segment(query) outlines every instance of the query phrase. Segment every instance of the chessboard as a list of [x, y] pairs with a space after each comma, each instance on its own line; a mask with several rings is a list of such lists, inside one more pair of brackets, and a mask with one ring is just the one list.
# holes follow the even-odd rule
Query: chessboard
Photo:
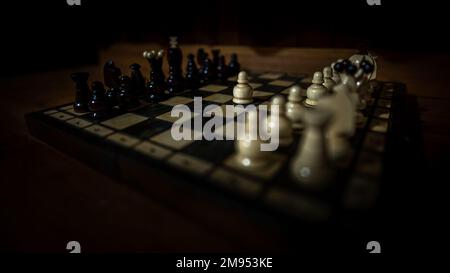
[[[178, 119], [171, 116], [172, 106], [185, 104], [193, 111], [194, 96], [203, 98], [203, 107], [212, 104], [223, 106], [233, 104], [233, 88], [236, 84], [236, 77], [207, 82], [197, 89], [180, 92], [160, 102], [146, 103], [130, 111], [118, 111], [105, 117], [93, 117], [88, 113], [79, 113], [73, 110], [73, 102], [28, 114], [26, 119], [31, 134], [44, 142], [131, 187], [144, 194], [168, 204], [178, 204], [177, 208], [188, 215], [209, 223], [213, 222], [224, 229], [229, 225], [221, 223], [233, 218], [228, 216], [238, 211], [243, 217], [274, 224], [284, 223], [297, 224], [330, 222], [348, 215], [359, 215], [376, 208], [383, 182], [388, 180], [390, 154], [395, 153], [395, 144], [402, 117], [401, 107], [406, 93], [406, 85], [396, 82], [376, 82], [371, 103], [363, 110], [364, 122], [358, 125], [355, 135], [350, 139], [353, 150], [351, 158], [340, 167], [331, 189], [318, 192], [303, 188], [290, 177], [289, 163], [296, 151], [302, 132], [295, 132], [295, 140], [290, 146], [281, 148], [272, 153], [273, 163], [256, 173], [236, 164], [232, 159], [234, 148], [234, 140], [187, 140], [175, 141], [171, 136], [171, 126]], [[250, 83], [254, 90], [254, 105], [266, 105], [276, 94], [287, 95], [291, 86], [298, 84], [305, 90], [310, 84], [311, 79], [308, 75], [276, 72], [248, 72]], [[214, 213], [209, 213], [213, 208], [217, 208]], [[208, 118], [203, 118], [204, 124]]]

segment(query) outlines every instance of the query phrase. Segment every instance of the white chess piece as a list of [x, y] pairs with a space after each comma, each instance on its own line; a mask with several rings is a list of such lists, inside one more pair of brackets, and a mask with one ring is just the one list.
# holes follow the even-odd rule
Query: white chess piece
[[356, 54], [350, 57], [349, 60], [356, 65], [360, 65], [359, 64], [363, 59], [371, 63], [374, 67], [374, 68], [373, 72], [368, 75], [369, 80], [375, 80], [377, 76], [377, 63], [376, 61], [377, 57], [369, 53], [365, 54]]
[[245, 71], [241, 71], [238, 75], [237, 82], [238, 82], [233, 89], [233, 102], [239, 104], [248, 104], [252, 102], [253, 100], [253, 89], [249, 84], [249, 82], [247, 74]]
[[332, 91], [333, 86], [337, 84], [336, 83], [332, 78], [333, 74], [331, 67], [325, 67], [323, 70], [323, 76], [324, 82], [323, 84], [327, 89], [330, 94]]
[[323, 80], [323, 76], [322, 72], [315, 72], [313, 76], [312, 84], [307, 88], [307, 97], [305, 101], [304, 102], [306, 106], [313, 107], [317, 105], [318, 99], [326, 94], [328, 90], [325, 86], [323, 86], [324, 81]]
[[266, 167], [269, 163], [266, 156], [265, 152], [261, 151], [261, 146], [262, 142], [258, 136], [258, 110], [246, 112], [248, 117], [245, 120], [245, 134], [239, 138], [235, 141], [236, 159], [240, 165], [246, 168], [253, 169], [258, 169]]
[[299, 130], [303, 128], [302, 123], [302, 113], [304, 112], [304, 108], [301, 102], [303, 101], [302, 91], [301, 87], [299, 85], [295, 85], [290, 88], [288, 97], [288, 101], [286, 104], [286, 115], [288, 119], [292, 122], [292, 126], [294, 130]]
[[[271, 130], [278, 127], [279, 133], [279, 142], [281, 146], [287, 146], [291, 144], [293, 140], [292, 133], [292, 127], [291, 123], [285, 114], [286, 110], [286, 102], [284, 96], [280, 95], [277, 95], [272, 98], [271, 103], [271, 109], [270, 116], [268, 122], [269, 130]], [[276, 119], [272, 119], [273, 114], [278, 116], [278, 125], [274, 123]], [[276, 105], [278, 107], [272, 107]]]
[[340, 75], [341, 79], [341, 83], [346, 85], [349, 89], [349, 94], [353, 102], [356, 113], [356, 122], [361, 125], [364, 121], [364, 116], [361, 111], [364, 106], [365, 105], [361, 102], [361, 98], [358, 92], [358, 87], [356, 79], [353, 76], [343, 73]]
[[330, 165], [327, 150], [324, 130], [327, 123], [330, 118], [330, 112], [313, 109], [309, 109], [305, 111], [303, 118], [305, 126], [305, 130], [298, 148], [297, 154], [296, 154], [291, 163], [291, 172], [295, 180], [305, 187], [315, 190], [325, 189], [329, 185], [334, 173]]
[[343, 84], [338, 84], [333, 89], [333, 95], [320, 99], [317, 109], [330, 111], [332, 116], [326, 130], [327, 146], [331, 160], [336, 163], [343, 162], [347, 162], [346, 160], [350, 157], [352, 150], [348, 139], [355, 134], [356, 112], [352, 101], [349, 95], [349, 90], [347, 86]]

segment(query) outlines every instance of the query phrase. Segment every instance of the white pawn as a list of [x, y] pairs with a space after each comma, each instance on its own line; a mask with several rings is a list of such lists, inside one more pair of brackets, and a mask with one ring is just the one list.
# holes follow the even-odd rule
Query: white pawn
[[331, 67], [325, 67], [323, 70], [323, 77], [324, 81], [323, 85], [327, 88], [329, 94], [330, 92], [331, 94], [333, 86], [337, 84], [336, 83], [332, 78], [332, 71]]
[[318, 101], [318, 99], [326, 94], [328, 90], [327, 89], [323, 84], [324, 83], [323, 76], [322, 72], [315, 72], [313, 76], [312, 84], [307, 88], [307, 97], [305, 101], [305, 105], [311, 107], [313, 107], [317, 105]]
[[286, 105], [286, 115], [288, 119], [292, 122], [292, 126], [294, 130], [299, 130], [303, 128], [302, 123], [302, 115], [304, 111], [304, 108], [302, 104], [303, 97], [301, 93], [302, 89], [299, 85], [295, 85], [290, 88], [288, 97], [288, 101]]
[[[286, 102], [284, 96], [278, 95], [272, 98], [271, 102], [271, 106], [270, 110], [271, 110], [268, 124], [270, 133], [273, 130], [279, 130], [279, 144], [282, 146], [287, 146], [291, 144], [293, 140], [292, 133], [292, 126], [290, 120], [286, 116]], [[278, 116], [278, 119], [273, 117]]]
[[248, 115], [245, 121], [245, 131], [243, 135], [238, 136], [238, 139], [235, 141], [236, 157], [235, 157], [239, 165], [245, 168], [258, 170], [267, 166], [269, 162], [267, 159], [265, 152], [261, 151], [261, 144], [263, 143], [258, 136], [258, 111], [257, 110], [253, 111], [246, 112], [247, 116]]
[[238, 83], [233, 89], [233, 102], [239, 104], [248, 104], [252, 102], [253, 100], [253, 89], [249, 84], [249, 82], [247, 74], [245, 71], [241, 71], [238, 75], [237, 81]]
[[304, 115], [305, 131], [301, 140], [297, 153], [293, 159], [291, 165], [291, 173], [296, 180], [305, 187], [315, 190], [325, 189], [329, 185], [334, 173], [330, 165], [327, 150], [324, 130], [330, 118], [330, 113], [326, 111], [319, 111], [314, 109], [310, 109], [305, 111]]

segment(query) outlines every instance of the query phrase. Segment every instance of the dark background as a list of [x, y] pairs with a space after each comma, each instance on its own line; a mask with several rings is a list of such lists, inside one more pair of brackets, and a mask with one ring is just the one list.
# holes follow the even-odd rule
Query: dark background
[[107, 47], [115, 42], [154, 42], [166, 45], [168, 35], [178, 35], [181, 43], [191, 43], [243, 45], [265, 47], [340, 47], [409, 52], [424, 54], [446, 51], [449, 45], [446, 36], [446, 10], [443, 4], [437, 4], [432, 1], [418, 3], [402, 0], [390, 1], [382, 0], [382, 6], [368, 6], [365, 0], [328, 0], [314, 1], [310, 0], [244, 1], [228, 0], [156, 1], [118, 0], [114, 1], [98, 0], [81, 0], [82, 6], [68, 6], [65, 0], [51, 1], [38, 1], [24, 0], [5, 4], [1, 6], [2, 44], [3, 50], [1, 75], [6, 76], [96, 62], [98, 49]]

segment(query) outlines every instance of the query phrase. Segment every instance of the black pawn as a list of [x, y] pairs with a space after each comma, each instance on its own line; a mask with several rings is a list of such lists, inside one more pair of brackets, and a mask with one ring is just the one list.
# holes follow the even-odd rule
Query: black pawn
[[74, 73], [70, 76], [75, 83], [76, 92], [75, 99], [73, 106], [75, 112], [82, 113], [87, 112], [89, 111], [88, 102], [89, 104], [90, 91], [89, 87], [87, 83], [89, 77], [89, 73], [85, 72], [76, 72], [78, 73]]
[[345, 69], [345, 72], [349, 74], [350, 75], [354, 75], [357, 71], [358, 70], [356, 66], [357, 65], [352, 64], [348, 64]]
[[365, 72], [363, 73], [369, 74], [373, 72], [374, 70], [374, 65], [373, 65], [369, 62], [367, 60], [363, 59], [360, 63], [359, 67]]
[[218, 49], [214, 49], [212, 50], [211, 50], [213, 57], [212, 61], [214, 66], [215, 67], [217, 68], [219, 64], [220, 54], [220, 50]]
[[119, 78], [121, 74], [121, 70], [115, 66], [114, 62], [111, 60], [109, 60], [105, 63], [103, 71], [104, 81], [105, 85], [109, 88], [118, 88], [119, 86]]
[[134, 94], [131, 88], [131, 78], [125, 75], [121, 75], [119, 79], [120, 83], [119, 92], [119, 107], [122, 109], [127, 109], [134, 108], [138, 106], [139, 106], [139, 101], [138, 97]]
[[88, 105], [91, 112], [91, 116], [96, 118], [97, 117], [101, 117], [106, 115], [108, 109], [108, 105], [107, 100], [105, 94], [105, 89], [103, 85], [100, 81], [96, 81], [92, 83], [92, 97], [90, 100]]
[[205, 58], [204, 61], [204, 63], [202, 69], [202, 74], [200, 75], [200, 79], [201, 83], [204, 83], [215, 79], [216, 72], [214, 68], [214, 66], [209, 58]]
[[120, 93], [119, 87], [115, 88], [116, 87], [112, 87], [107, 90], [105, 95], [108, 107], [111, 108], [115, 108], [113, 107], [119, 106], [119, 91]]
[[205, 52], [203, 48], [199, 48], [197, 52], [197, 62], [200, 67], [204, 66], [203, 65], [203, 62], [205, 58]]
[[222, 80], [226, 80], [228, 76], [228, 66], [226, 65], [225, 58], [222, 54], [219, 58], [217, 68], [217, 75], [218, 79]]
[[341, 62], [336, 62], [333, 67], [333, 68], [336, 72], [341, 73], [345, 70], [344, 64]]
[[[209, 56], [208, 53], [203, 52], [202, 57], [202, 58], [201, 62], [198, 62], [200, 66], [199, 71], [200, 78], [202, 77], [205, 64], [205, 59], [208, 59]], [[197, 60], [199, 57], [199, 55], [197, 55]]]
[[189, 54], [187, 58], [188, 58], [186, 70], [186, 74], [185, 79], [188, 86], [188, 88], [192, 88], [191, 89], [198, 87], [199, 81], [199, 72], [196, 65], [195, 61], [195, 57], [193, 54]]
[[140, 97], [144, 96], [145, 92], [145, 80], [140, 70], [141, 66], [137, 63], [133, 63], [130, 67], [131, 71], [131, 77], [130, 75], [131, 81], [131, 87], [132, 91], [136, 96]]
[[230, 76], [234, 76], [238, 74], [240, 71], [241, 67], [239, 62], [238, 61], [238, 57], [236, 53], [233, 53], [231, 56], [229, 65], [228, 66], [229, 74]]
[[352, 62], [350, 60], [346, 59], [342, 61], [342, 65], [343, 65], [345, 70], [347, 70], [347, 69], [351, 64], [352, 66]]

